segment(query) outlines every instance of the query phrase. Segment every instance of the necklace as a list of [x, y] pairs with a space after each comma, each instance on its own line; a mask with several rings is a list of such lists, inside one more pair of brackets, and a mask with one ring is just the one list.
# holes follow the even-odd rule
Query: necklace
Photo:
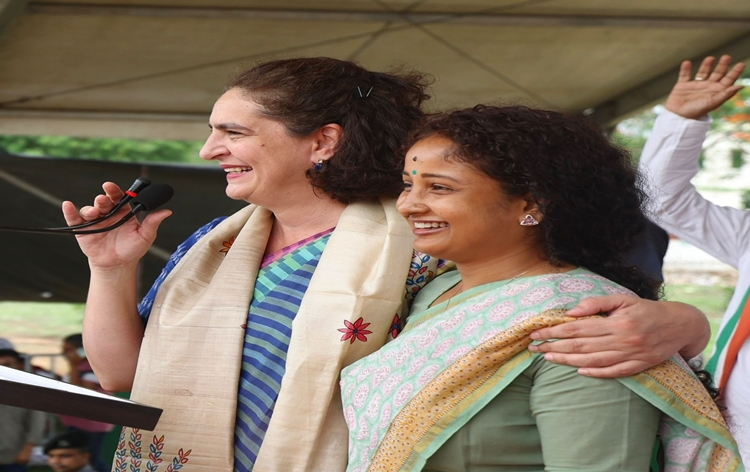
[[[542, 261], [532, 266], [517, 274], [511, 278], [507, 280], [499, 286], [504, 286], [509, 284], [519, 278], [527, 274], [537, 268], [546, 263], [546, 261]], [[450, 297], [447, 302], [445, 310], [446, 311], [449, 309], [452, 302], [455, 297], [462, 293], [462, 289], [463, 279], [452, 289], [455, 292], [450, 295]]]

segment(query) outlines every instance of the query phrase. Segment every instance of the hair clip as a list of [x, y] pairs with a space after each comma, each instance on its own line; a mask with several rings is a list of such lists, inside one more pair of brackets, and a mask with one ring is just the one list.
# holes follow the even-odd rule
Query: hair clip
[[357, 86], [357, 88], [360, 98], [365, 98], [369, 97], [370, 94], [374, 87], [375, 86], [371, 86], [370, 88], [364, 96], [359, 86]]

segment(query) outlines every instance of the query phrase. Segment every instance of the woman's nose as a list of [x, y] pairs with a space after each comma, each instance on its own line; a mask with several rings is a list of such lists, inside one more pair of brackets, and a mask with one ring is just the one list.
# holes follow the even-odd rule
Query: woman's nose
[[200, 157], [205, 160], [210, 160], [222, 154], [223, 146], [219, 142], [218, 138], [213, 131], [209, 136], [199, 152]]
[[422, 201], [418, 193], [412, 189], [410, 191], [402, 193], [397, 202], [397, 209], [399, 213], [406, 217], [406, 216], [424, 211], [426, 207]]

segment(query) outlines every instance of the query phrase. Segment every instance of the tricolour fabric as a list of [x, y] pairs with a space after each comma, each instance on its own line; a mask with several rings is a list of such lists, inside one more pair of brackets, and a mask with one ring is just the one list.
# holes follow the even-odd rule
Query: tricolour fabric
[[749, 287], [743, 299], [734, 314], [724, 321], [717, 337], [713, 355], [707, 364], [707, 369], [714, 373], [718, 377], [720, 389], [725, 388], [729, 377], [737, 361], [738, 355], [740, 350], [750, 336], [750, 303], [748, 303], [750, 296], [750, 289]]

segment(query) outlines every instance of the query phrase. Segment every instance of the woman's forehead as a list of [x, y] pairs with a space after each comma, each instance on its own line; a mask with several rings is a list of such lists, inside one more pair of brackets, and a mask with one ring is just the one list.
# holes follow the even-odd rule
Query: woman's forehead
[[210, 118], [210, 124], [215, 127], [228, 123], [236, 123], [244, 126], [252, 122], [260, 120], [270, 120], [262, 114], [262, 107], [249, 96], [236, 89], [231, 89], [223, 94], [215, 103]]

